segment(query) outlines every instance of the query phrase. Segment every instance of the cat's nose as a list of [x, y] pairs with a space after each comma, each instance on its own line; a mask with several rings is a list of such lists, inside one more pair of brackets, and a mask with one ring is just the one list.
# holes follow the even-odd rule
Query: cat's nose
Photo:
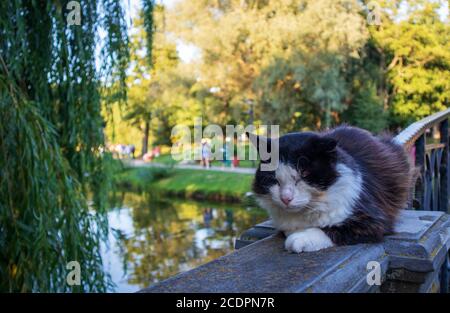
[[290, 195], [285, 195], [281, 196], [281, 199], [284, 204], [287, 205], [292, 201], [293, 197]]

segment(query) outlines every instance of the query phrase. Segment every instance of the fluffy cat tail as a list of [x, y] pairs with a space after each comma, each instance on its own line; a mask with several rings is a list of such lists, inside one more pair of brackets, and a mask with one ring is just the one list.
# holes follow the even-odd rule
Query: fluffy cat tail
[[416, 165], [415, 164], [415, 156], [412, 152], [413, 150], [408, 151], [402, 144], [398, 142], [388, 133], [383, 133], [378, 136], [382, 142], [390, 146], [398, 153], [402, 153], [405, 157], [409, 165], [409, 171], [404, 179], [407, 183], [409, 187], [409, 191], [408, 198], [409, 205], [415, 208], [419, 208], [420, 204], [413, 198], [414, 190], [418, 180], [422, 178], [421, 175], [421, 167]]

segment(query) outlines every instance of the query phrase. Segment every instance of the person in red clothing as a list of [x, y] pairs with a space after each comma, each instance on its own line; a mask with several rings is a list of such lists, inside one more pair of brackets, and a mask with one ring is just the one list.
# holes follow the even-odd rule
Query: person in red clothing
[[232, 163], [233, 167], [239, 167], [239, 160], [236, 155], [235, 157], [234, 155]]

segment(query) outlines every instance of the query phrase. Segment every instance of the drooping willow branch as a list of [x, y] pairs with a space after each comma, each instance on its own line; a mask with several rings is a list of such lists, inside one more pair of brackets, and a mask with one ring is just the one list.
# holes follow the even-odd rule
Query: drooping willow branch
[[154, 26], [155, 26], [153, 13], [155, 8], [155, 0], [142, 0], [143, 13], [144, 21], [144, 28], [146, 32], [147, 59], [150, 67], [152, 67], [152, 61], [153, 63], [152, 54], [153, 37], [154, 31]]
[[[67, 25], [67, 1], [37, 1], [19, 0], [0, 2], [0, 129], [0, 291], [104, 291], [111, 286], [111, 280], [104, 272], [99, 250], [100, 242], [107, 235], [107, 222], [105, 212], [106, 193], [109, 188], [107, 155], [103, 153], [104, 137], [103, 133], [104, 121], [100, 113], [102, 105], [126, 98], [125, 80], [129, 57], [127, 28], [120, 0], [80, 0], [81, 25]], [[69, 286], [66, 282], [66, 263], [75, 260], [81, 264], [82, 286]], [[92, 195], [92, 209], [87, 205], [87, 191]]]

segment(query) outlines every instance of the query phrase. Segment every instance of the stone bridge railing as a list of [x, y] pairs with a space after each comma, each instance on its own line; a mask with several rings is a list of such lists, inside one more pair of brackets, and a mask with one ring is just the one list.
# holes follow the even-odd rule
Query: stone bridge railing
[[384, 242], [379, 244], [364, 244], [336, 247], [316, 252], [293, 254], [284, 250], [283, 236], [275, 231], [270, 221], [257, 225], [242, 234], [235, 244], [236, 251], [189, 271], [177, 275], [143, 290], [143, 292], [349, 292], [448, 292], [448, 252], [450, 248], [450, 216], [446, 214], [449, 208], [449, 139], [448, 120], [450, 116], [450, 109], [428, 117], [411, 125], [394, 138], [411, 153], [416, 165], [420, 167], [420, 174], [410, 196], [408, 207], [401, 213], [395, 235], [386, 236]]

